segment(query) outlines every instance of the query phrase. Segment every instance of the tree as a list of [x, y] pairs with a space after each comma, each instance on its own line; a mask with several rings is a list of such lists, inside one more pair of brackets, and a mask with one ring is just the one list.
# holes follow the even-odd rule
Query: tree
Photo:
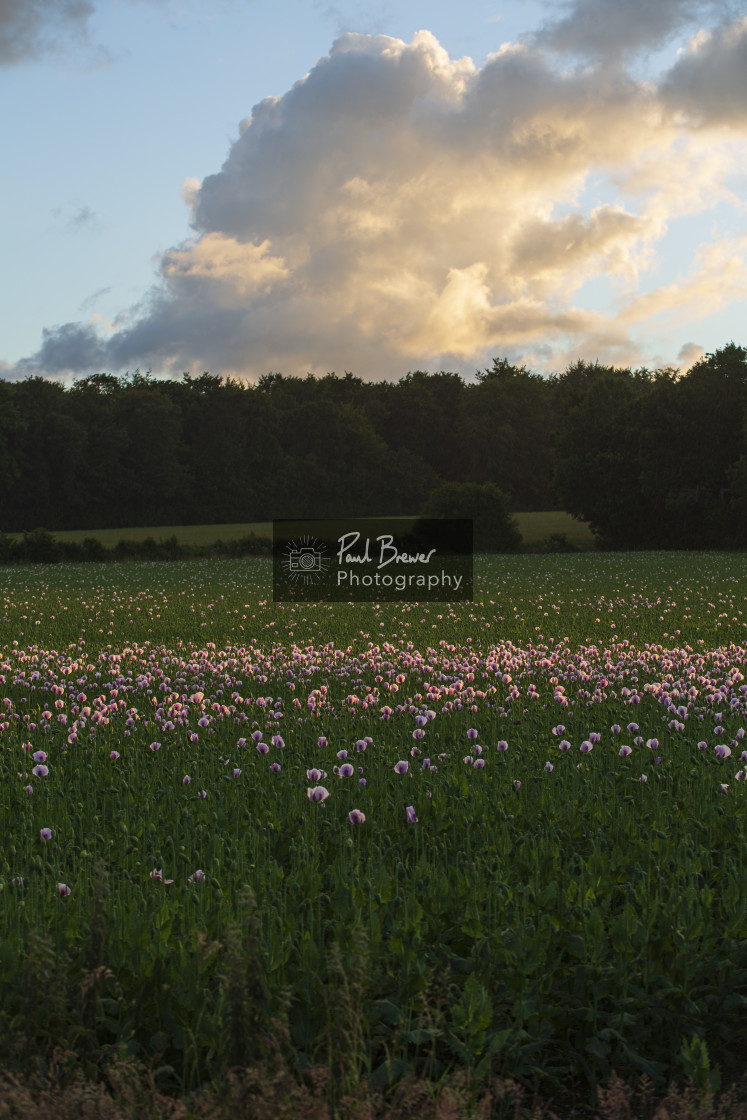
[[520, 546], [522, 539], [516, 519], [510, 514], [507, 495], [492, 483], [448, 482], [434, 488], [423, 509], [423, 517], [468, 518], [474, 521], [474, 549], [481, 552], [515, 552]]

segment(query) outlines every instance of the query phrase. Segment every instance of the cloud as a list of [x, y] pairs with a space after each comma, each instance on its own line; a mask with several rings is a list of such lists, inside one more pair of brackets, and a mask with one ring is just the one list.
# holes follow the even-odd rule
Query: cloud
[[[72, 42], [81, 45], [88, 44], [88, 22], [95, 9], [94, 0], [0, 0], [0, 66], [10, 66], [36, 60], [46, 55], [59, 53]], [[96, 53], [99, 61], [109, 62], [112, 56], [107, 48], [99, 46]], [[133, 2], [167, 6], [170, 0], [129, 0]], [[222, 0], [230, 4], [240, 0]], [[213, 8], [218, 0], [213, 0]]]
[[87, 22], [94, 9], [93, 3], [88, 0], [0, 0], [0, 65], [14, 65], [60, 48], [60, 38], [85, 41]]
[[569, 13], [562, 18], [547, 21], [540, 30], [527, 38], [536, 45], [567, 54], [594, 59], [626, 57], [639, 50], [652, 51], [666, 44], [675, 33], [695, 20], [715, 13], [725, 15], [732, 6], [725, 0], [619, 0], [571, 0], [560, 5]]
[[53, 216], [58, 222], [62, 223], [67, 231], [72, 233], [93, 232], [97, 230], [99, 225], [95, 212], [87, 205], [82, 205], [66, 215], [62, 207], [55, 208], [52, 212]]
[[[451, 59], [430, 31], [419, 31], [409, 43], [384, 35], [343, 34], [307, 76], [280, 97], [265, 99], [245, 119], [221, 169], [202, 181], [186, 180], [183, 191], [195, 236], [162, 254], [154, 288], [108, 331], [72, 322], [45, 332], [40, 352], [19, 365], [29, 371], [153, 368], [174, 375], [195, 368], [253, 378], [274, 369], [288, 374], [350, 369], [367, 378], [397, 377], [410, 368], [474, 369], [495, 354], [540, 354], [547, 366], [584, 355], [635, 364], [646, 358], [637, 336], [653, 319], [743, 298], [742, 242], [705, 249], [691, 277], [640, 297], [641, 277], [656, 264], [656, 247], [673, 217], [706, 211], [716, 198], [736, 202], [723, 183], [744, 156], [744, 137], [709, 132], [708, 96], [702, 95], [704, 118], [692, 123], [700, 86], [683, 78], [681, 59], [658, 85], [636, 80], [620, 66], [558, 70], [551, 55], [528, 41], [505, 45], [478, 67], [469, 58]], [[607, 311], [583, 309], [573, 301], [582, 287], [604, 278], [622, 293]], [[693, 51], [739, 52], [742, 34], [723, 30]], [[592, 197], [597, 190], [618, 196], [614, 202]]]
[[684, 114], [691, 126], [698, 127], [725, 125], [744, 129], [747, 124], [747, 15], [739, 21], [719, 27], [712, 33], [701, 31], [691, 39], [687, 52], [682, 55], [669, 72], [662, 86], [662, 96], [664, 103]]
[[669, 326], [683, 325], [719, 311], [730, 303], [747, 301], [747, 233], [738, 238], [723, 238], [699, 247], [690, 274], [683, 279], [638, 296], [627, 304], [621, 318], [627, 323], [638, 321], [652, 322], [659, 317], [664, 317]]
[[690, 369], [706, 352], [704, 347], [694, 342], [688, 342], [682, 346], [677, 356], [677, 365], [685, 369]]

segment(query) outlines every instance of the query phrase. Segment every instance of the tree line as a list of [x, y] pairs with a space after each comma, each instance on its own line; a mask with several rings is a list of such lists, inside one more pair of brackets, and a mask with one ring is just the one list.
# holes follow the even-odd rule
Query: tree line
[[415, 515], [434, 508], [434, 493], [474, 496], [484, 483], [503, 492], [509, 511], [562, 509], [590, 523], [603, 548], [706, 548], [747, 546], [747, 349], [732, 343], [698, 361], [689, 371], [620, 368], [578, 360], [560, 374], [543, 376], [498, 357], [469, 384], [457, 373], [412, 371], [397, 382], [366, 382], [352, 374], [297, 378], [270, 372], [253, 385], [207, 373], [175, 380], [137, 372], [120, 377], [101, 372], [67, 386], [38, 377], [0, 382], [0, 530], [6, 532], [194, 524], [239, 523], [285, 517]]

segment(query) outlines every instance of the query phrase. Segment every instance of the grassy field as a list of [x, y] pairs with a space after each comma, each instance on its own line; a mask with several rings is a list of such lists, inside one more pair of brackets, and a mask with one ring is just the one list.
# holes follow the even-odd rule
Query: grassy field
[[[119, 540], [140, 541], [150, 537], [161, 541], [175, 536], [181, 545], [209, 545], [220, 539], [226, 542], [243, 538], [252, 533], [258, 536], [272, 538], [272, 521], [247, 523], [186, 526], [165, 526], [122, 529], [93, 529], [54, 532], [54, 536], [59, 540], [81, 542], [86, 538], [98, 539], [106, 548], [113, 548]], [[593, 537], [587, 525], [574, 519], [563, 511], [516, 513], [524, 543], [533, 545], [553, 534], [565, 534], [569, 542], [583, 551], [593, 548]], [[23, 535], [10, 533], [11, 538], [20, 540]]]
[[326, 1071], [325, 1108], [372, 1090], [392, 1093], [409, 1073], [442, 1090], [467, 1070], [472, 1101], [496, 1077], [518, 1081], [533, 1099], [555, 1098], [554, 1108], [588, 1108], [613, 1071], [631, 1081], [645, 1074], [661, 1095], [671, 1079], [691, 1075], [702, 1092], [741, 1076], [747, 1028], [747, 891], [744, 736], [747, 725], [747, 572], [739, 555], [647, 553], [477, 558], [473, 604], [273, 604], [267, 560], [67, 565], [0, 569], [0, 804], [4, 842], [0, 865], [0, 1069], [49, 1071], [56, 1048], [77, 1056], [90, 1077], [118, 1058], [168, 1067], [157, 1083], [173, 1095], [226, 1084], [229, 1069], [269, 1060], [285, 1069]]

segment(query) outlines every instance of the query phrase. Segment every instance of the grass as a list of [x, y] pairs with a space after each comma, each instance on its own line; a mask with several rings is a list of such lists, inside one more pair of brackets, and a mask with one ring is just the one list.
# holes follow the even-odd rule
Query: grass
[[[160, 541], [175, 537], [180, 544], [206, 546], [220, 540], [227, 542], [242, 539], [251, 534], [268, 538], [272, 538], [272, 521], [260, 521], [248, 523], [206, 525], [141, 527], [122, 529], [90, 529], [70, 531], [55, 531], [53, 535], [57, 540], [81, 543], [87, 538], [97, 539], [105, 548], [113, 548], [119, 541], [138, 542], [150, 537]], [[515, 513], [525, 545], [534, 545], [553, 534], [565, 534], [569, 542], [582, 551], [593, 549], [594, 539], [587, 525], [576, 520], [562, 511]], [[23, 533], [8, 533], [9, 538], [21, 541]]]
[[[84, 1081], [128, 1109], [124, 1084], [166, 1109], [200, 1098], [248, 1117], [254, 1099], [265, 1099], [265, 1115], [444, 1117], [512, 1115], [521, 1086], [523, 1115], [548, 1098], [564, 1120], [573, 1110], [625, 1116], [622, 1088], [605, 1104], [598, 1091], [618, 1074], [630, 1088], [645, 1076], [653, 1115], [673, 1081], [693, 1080], [692, 1115], [741, 1076], [747, 1028], [747, 872], [739, 854], [747, 840], [742, 753], [747, 716], [747, 575], [735, 555], [639, 553], [477, 558], [472, 604], [273, 604], [267, 561], [94, 564], [0, 569], [0, 811], [5, 842], [0, 867], [0, 1065], [8, 1092], [30, 1110], [54, 1081], [56, 1107]], [[330, 796], [314, 803], [306, 792], [320, 785]]]

